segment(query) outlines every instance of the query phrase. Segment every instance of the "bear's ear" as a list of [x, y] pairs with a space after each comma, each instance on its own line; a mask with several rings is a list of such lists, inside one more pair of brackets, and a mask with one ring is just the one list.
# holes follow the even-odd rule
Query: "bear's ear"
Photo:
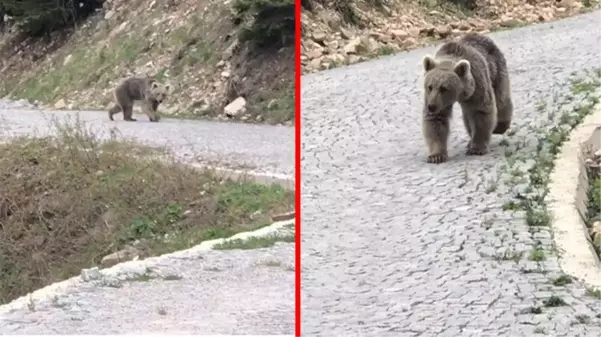
[[155, 81], [150, 82], [152, 83], [151, 85], [151, 89], [156, 89], [158, 87], [158, 83]]
[[422, 61], [424, 69], [427, 72], [435, 68], [436, 66], [436, 62], [430, 55], [426, 55], [423, 59]]
[[456, 63], [454, 67], [454, 71], [460, 78], [464, 78], [469, 73], [471, 69], [471, 65], [469, 61], [464, 59], [463, 59]]
[[164, 87], [167, 92], [171, 92], [170, 91], [171, 88], [169, 84], [166, 84], [165, 87]]

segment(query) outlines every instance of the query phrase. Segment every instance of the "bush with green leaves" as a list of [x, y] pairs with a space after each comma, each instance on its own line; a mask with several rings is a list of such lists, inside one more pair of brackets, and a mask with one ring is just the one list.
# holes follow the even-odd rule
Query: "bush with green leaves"
[[279, 47], [292, 45], [294, 41], [295, 29], [295, 0], [235, 0], [233, 7], [235, 12], [234, 17], [234, 22], [237, 23], [243, 22], [245, 18], [249, 17], [253, 20], [250, 25], [242, 30], [240, 37], [240, 41], [252, 41], [256, 46], [263, 47]]
[[38, 36], [73, 24], [79, 20], [83, 19], [94, 13], [96, 9], [101, 8], [104, 0], [0, 0], [0, 13], [5, 14], [13, 18], [22, 30], [27, 34], [33, 36]]

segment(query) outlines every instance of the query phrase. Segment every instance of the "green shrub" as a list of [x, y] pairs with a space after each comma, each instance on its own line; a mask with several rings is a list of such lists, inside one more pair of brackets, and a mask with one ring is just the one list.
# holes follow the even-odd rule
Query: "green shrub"
[[101, 7], [104, 0], [0, 0], [0, 13], [4, 13], [14, 18], [21, 29], [27, 34], [33, 36], [38, 36], [67, 26], [87, 17]]
[[249, 27], [243, 29], [240, 36], [240, 41], [252, 41], [256, 46], [263, 47], [276, 47], [292, 45], [294, 41], [295, 29], [295, 0], [236, 0], [233, 6], [235, 12], [234, 21], [239, 23], [246, 17], [250, 17], [254, 20]]

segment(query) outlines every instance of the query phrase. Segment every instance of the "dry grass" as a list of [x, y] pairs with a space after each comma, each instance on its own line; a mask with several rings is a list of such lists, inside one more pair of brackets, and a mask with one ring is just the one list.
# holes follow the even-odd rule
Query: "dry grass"
[[0, 303], [5, 303], [40, 287], [78, 274], [80, 270], [98, 264], [103, 257], [128, 245], [136, 245], [146, 257], [190, 247], [204, 240], [230, 236], [237, 232], [256, 229], [269, 223], [271, 214], [290, 210], [294, 201], [293, 193], [274, 185], [269, 187], [247, 182], [238, 182], [219, 179], [209, 171], [200, 172], [181, 163], [169, 163], [156, 159], [156, 154], [164, 154], [161, 150], [137, 145], [132, 142], [120, 142], [115, 138], [104, 142], [83, 126], [56, 125], [56, 136], [36, 139], [18, 138], [11, 142], [0, 144], [0, 280]]

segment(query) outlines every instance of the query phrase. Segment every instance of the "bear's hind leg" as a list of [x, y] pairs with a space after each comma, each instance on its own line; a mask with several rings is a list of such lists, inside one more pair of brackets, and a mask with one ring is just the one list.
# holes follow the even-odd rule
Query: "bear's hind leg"
[[133, 113], [133, 105], [129, 105], [121, 107], [123, 108], [124, 120], [127, 121], [135, 121], [137, 120], [132, 117]]
[[122, 111], [121, 107], [117, 104], [115, 104], [108, 110], [108, 114], [111, 121], [113, 121], [113, 115], [118, 113]]
[[511, 124], [513, 112], [513, 105], [511, 97], [509, 80], [506, 74], [500, 81], [495, 88], [495, 94], [497, 109], [497, 120], [496, 125], [493, 131], [493, 134], [504, 134], [509, 128]]
[[466, 146], [466, 149], [469, 149], [471, 146], [471, 140], [473, 136], [473, 131], [474, 127], [472, 124], [472, 119], [468, 118], [467, 114], [464, 112], [462, 112], [462, 117], [464, 124], [466, 130], [469, 138], [469, 140]]

